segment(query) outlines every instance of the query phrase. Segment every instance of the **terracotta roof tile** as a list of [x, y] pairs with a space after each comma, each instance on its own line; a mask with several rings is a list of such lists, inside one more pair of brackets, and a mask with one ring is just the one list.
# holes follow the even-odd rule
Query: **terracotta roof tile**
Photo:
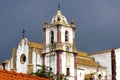
[[51, 80], [49, 79], [48, 79], [36, 76], [29, 75], [27, 74], [19, 73], [12, 71], [0, 70], [0, 80]]

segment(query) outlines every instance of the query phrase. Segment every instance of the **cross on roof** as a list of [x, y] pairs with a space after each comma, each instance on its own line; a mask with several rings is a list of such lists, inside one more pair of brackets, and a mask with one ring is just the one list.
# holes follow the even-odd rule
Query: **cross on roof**
[[58, 10], [60, 10], [60, 4], [58, 4]]
[[23, 28], [22, 35], [23, 33], [23, 38], [25, 38], [25, 32], [26, 32]]

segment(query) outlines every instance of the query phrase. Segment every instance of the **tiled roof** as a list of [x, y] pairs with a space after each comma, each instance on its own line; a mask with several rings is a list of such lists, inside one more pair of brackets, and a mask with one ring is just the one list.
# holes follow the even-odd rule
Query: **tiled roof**
[[13, 71], [0, 70], [0, 80], [51, 80], [49, 79], [43, 78], [41, 77], [29, 75], [27, 74], [17, 73]]
[[84, 76], [86, 80], [90, 79], [91, 76], [95, 74], [96, 73], [88, 73], [90, 74], [85, 74]]
[[41, 44], [34, 42], [29, 42], [30, 47], [42, 49], [44, 45], [42, 44]]
[[77, 64], [82, 64], [83, 65], [96, 67], [100, 67], [100, 65], [98, 63], [91, 59], [78, 58], [77, 59]]
[[90, 57], [89, 54], [88, 54], [85, 52], [78, 51], [78, 54], [76, 55], [83, 57], [88, 57], [89, 58]]
[[102, 50], [104, 51], [95, 52], [89, 55], [91, 55], [102, 54], [110, 52], [113, 50], [117, 49], [119, 48], [114, 48], [114, 49]]

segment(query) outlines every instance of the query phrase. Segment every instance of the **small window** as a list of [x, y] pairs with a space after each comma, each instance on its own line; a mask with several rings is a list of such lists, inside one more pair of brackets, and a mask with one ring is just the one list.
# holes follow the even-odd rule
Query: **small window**
[[52, 71], [52, 67], [50, 67], [50, 71]]
[[65, 31], [65, 42], [69, 41], [68, 40], [68, 36], [69, 37], [68, 31]]
[[55, 42], [54, 41], [54, 33], [55, 32], [51, 31], [51, 43]]
[[99, 73], [98, 78], [101, 79], [102, 75], [100, 74]]
[[22, 54], [20, 58], [20, 61], [23, 65], [26, 61], [26, 57], [25, 54]]
[[67, 68], [66, 71], [66, 75], [69, 76], [70, 75], [69, 68]]

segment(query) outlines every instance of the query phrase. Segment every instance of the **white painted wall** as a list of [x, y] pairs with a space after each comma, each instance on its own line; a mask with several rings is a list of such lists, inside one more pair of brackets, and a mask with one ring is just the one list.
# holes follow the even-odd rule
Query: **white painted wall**
[[51, 61], [50, 65], [52, 68], [52, 72], [53, 70], [54, 74], [57, 74], [57, 58], [56, 54], [52, 56], [51, 57]]
[[66, 53], [64, 51], [61, 56], [62, 69], [62, 74], [66, 75]]
[[66, 52], [63, 52], [61, 55], [62, 69], [62, 74], [66, 75], [66, 70], [68, 65], [69, 67], [70, 72], [71, 80], [74, 79], [75, 74], [74, 63], [74, 57], [72, 53], [69, 53], [69, 62], [67, 61], [66, 56]]
[[[28, 44], [26, 42], [27, 42], [27, 39], [22, 39], [22, 41], [20, 42], [20, 44], [18, 45], [17, 54], [16, 55], [17, 55], [17, 58], [16, 58], [16, 70], [17, 70], [17, 72], [19, 72], [19, 73], [22, 72], [22, 73], [27, 73], [27, 65], [28, 65], [28, 59], [30, 58], [28, 57]], [[21, 62], [20, 62], [20, 58], [22, 54], [25, 54], [26, 55], [26, 60], [24, 64], [21, 64]], [[26, 43], [26, 44], [25, 44]]]
[[84, 69], [84, 74], [88, 74], [93, 73], [97, 71], [97, 67], [89, 66], [79, 64], [78, 63], [77, 68]]
[[[94, 76], [95, 80], [105, 80], [106, 73], [106, 69], [104, 68], [100, 68], [99, 71], [94, 74]], [[97, 76], [101, 75], [101, 79], [99, 79], [99, 77]]]
[[36, 72], [37, 70], [37, 65], [36, 67], [37, 63], [37, 55], [35, 51], [36, 50], [33, 50], [32, 55], [32, 60], [33, 68], [33, 72]]
[[40, 70], [40, 67], [36, 65], [42, 65], [42, 56], [41, 58], [40, 53], [38, 53], [37, 49], [34, 49], [32, 53], [32, 60], [33, 68], [33, 72], [36, 72], [39, 68]]
[[102, 66], [107, 68], [107, 76], [108, 80], [111, 80], [112, 79], [111, 75], [112, 77], [111, 66], [111, 52], [108, 52], [104, 53], [92, 55], [90, 56], [94, 57], [94, 58], [97, 63], [98, 61], [101, 66], [102, 64]]
[[77, 69], [77, 80], [84, 80], [84, 69]]
[[72, 28], [61, 26], [61, 42], [64, 42], [65, 44], [65, 31], [67, 30], [69, 34], [69, 42], [67, 43], [73, 44], [73, 32]]
[[[37, 55], [37, 64], [39, 65], [43, 65], [42, 62], [42, 57], [38, 52]], [[41, 68], [37, 66], [37, 70]]]
[[57, 27], [56, 26], [54, 27], [46, 28], [46, 44], [51, 44], [51, 31], [55, 32], [54, 33], [54, 42], [57, 42]]
[[74, 55], [70, 53], [69, 52], [70, 56], [70, 75], [73, 76], [75, 75], [74, 62]]
[[120, 48], [116, 49], [115, 49], [116, 61], [116, 80], [120, 80]]
[[51, 67], [54, 74], [57, 74], [57, 57], [55, 52], [51, 52], [53, 53], [48, 53], [45, 57], [45, 66]]
[[6, 69], [9, 71], [10, 71], [11, 67], [11, 58], [9, 61]]

